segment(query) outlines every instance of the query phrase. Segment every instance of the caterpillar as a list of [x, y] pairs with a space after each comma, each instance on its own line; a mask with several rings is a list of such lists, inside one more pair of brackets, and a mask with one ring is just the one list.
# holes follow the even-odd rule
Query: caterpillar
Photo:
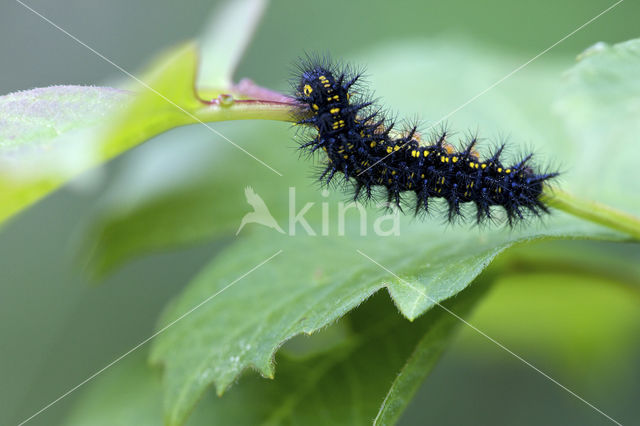
[[506, 144], [498, 145], [483, 161], [476, 149], [478, 137], [470, 134], [459, 151], [449, 143], [447, 129], [435, 132], [425, 141], [414, 124], [397, 130], [395, 120], [391, 119], [364, 88], [361, 82], [362, 72], [347, 66], [338, 65], [326, 58], [307, 57], [299, 63], [292, 85], [293, 97], [301, 107], [295, 110], [294, 123], [312, 131], [302, 132], [299, 142], [301, 150], [311, 156], [320, 150], [325, 158], [324, 166], [319, 170], [318, 180], [323, 186], [330, 185], [338, 175], [342, 175], [342, 182], [351, 189], [354, 201], [369, 201], [377, 196], [386, 196], [387, 205], [401, 207], [413, 204], [414, 214], [430, 212], [432, 198], [444, 200], [447, 220], [451, 222], [467, 217], [465, 205], [475, 206], [475, 221], [479, 224], [489, 221], [500, 221], [500, 215], [496, 215], [495, 209], [503, 208], [509, 227], [532, 216], [538, 217], [550, 211], [541, 198], [545, 183], [559, 174], [555, 171], [538, 172], [532, 162], [532, 154], [523, 155], [511, 165], [506, 165], [500, 160]]

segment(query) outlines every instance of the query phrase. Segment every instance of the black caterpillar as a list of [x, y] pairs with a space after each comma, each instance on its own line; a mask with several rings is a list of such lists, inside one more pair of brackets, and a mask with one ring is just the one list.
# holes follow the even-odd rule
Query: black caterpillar
[[539, 216], [550, 211], [541, 199], [544, 182], [556, 176], [557, 172], [536, 172], [531, 164], [532, 154], [526, 155], [514, 164], [506, 166], [500, 160], [505, 145], [498, 146], [487, 159], [481, 161], [475, 149], [478, 137], [470, 136], [462, 151], [457, 151], [446, 141], [447, 131], [443, 130], [434, 134], [428, 142], [422, 140], [415, 125], [400, 131], [394, 131], [395, 121], [386, 117], [381, 108], [364, 93], [358, 83], [362, 73], [333, 64], [329, 60], [308, 58], [301, 63], [294, 83], [294, 97], [301, 106], [296, 113], [295, 122], [300, 125], [309, 126], [316, 130], [313, 134], [305, 133], [300, 148], [311, 155], [320, 149], [326, 153], [327, 164], [320, 172], [319, 181], [324, 185], [329, 185], [340, 172], [354, 192], [354, 200], [369, 200], [377, 194], [386, 194], [387, 202], [399, 207], [414, 202], [415, 213], [428, 212], [431, 198], [445, 199], [448, 206], [447, 218], [451, 223], [457, 218], [464, 217], [463, 203], [474, 203], [477, 224], [496, 219], [491, 206], [501, 206], [505, 211], [508, 224], [512, 226], [530, 216]]

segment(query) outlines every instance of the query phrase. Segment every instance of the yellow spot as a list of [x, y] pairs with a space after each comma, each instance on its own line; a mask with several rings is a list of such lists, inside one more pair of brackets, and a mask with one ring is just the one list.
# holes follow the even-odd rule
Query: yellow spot
[[393, 147], [394, 151], [398, 151], [400, 147], [397, 145]]
[[411, 153], [412, 157], [416, 157], [417, 152], [414, 150], [412, 150]]
[[442, 163], [443, 162], [444, 163], [445, 162], [445, 158], [446, 157], [442, 156], [440, 158]]
[[372, 148], [376, 146], [376, 142], [374, 141], [373, 140], [370, 144], [371, 149]]
[[469, 165], [471, 168], [474, 168], [474, 162], [470, 162]]
[[390, 179], [388, 181], [390, 184], [394, 182], [392, 181], [394, 180]]
[[471, 188], [473, 188], [474, 184], [474, 182], [472, 181], [469, 186]]
[[458, 161], [458, 157], [457, 156], [453, 156], [455, 157], [452, 157], [452, 162], [455, 163]]
[[306, 84], [308, 85], [304, 85], [303, 90], [304, 95], [306, 96], [310, 96], [313, 91], [313, 90], [310, 85]]
[[319, 110], [319, 108], [317, 104], [313, 104], [312, 106], [314, 110], [317, 110], [315, 111]]
[[340, 110], [340, 108], [332, 108], [330, 111], [331, 114], [337, 114]]
[[487, 166], [487, 164], [483, 163], [481, 165], [482, 170], [483, 168], [484, 170]]
[[350, 157], [347, 155], [342, 156], [345, 158], [343, 159], [347, 159]]
[[441, 182], [441, 184], [444, 184], [445, 182], [445, 177], [442, 177]]
[[393, 150], [394, 149], [390, 146], [388, 147], [387, 148], [387, 153], [391, 153]]
[[392, 171], [391, 174], [394, 175], [396, 174], [396, 171]]
[[426, 149], [423, 153], [423, 156], [426, 157], [429, 155], [429, 151], [427, 150]]
[[508, 174], [511, 173], [511, 169], [506, 169], [505, 172], [506, 173]]
[[424, 178], [426, 176], [423, 174], [421, 174], [421, 178]]
[[502, 168], [498, 168], [497, 170], [499, 174], [500, 173], [502, 172]]

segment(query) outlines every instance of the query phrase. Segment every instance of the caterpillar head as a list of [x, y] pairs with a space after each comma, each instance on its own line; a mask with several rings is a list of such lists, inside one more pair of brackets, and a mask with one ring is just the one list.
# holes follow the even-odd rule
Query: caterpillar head
[[296, 99], [300, 102], [305, 104], [316, 111], [325, 109], [329, 105], [340, 101], [340, 91], [336, 86], [336, 82], [332, 73], [328, 70], [322, 67], [318, 67], [307, 71], [303, 74], [296, 92]]

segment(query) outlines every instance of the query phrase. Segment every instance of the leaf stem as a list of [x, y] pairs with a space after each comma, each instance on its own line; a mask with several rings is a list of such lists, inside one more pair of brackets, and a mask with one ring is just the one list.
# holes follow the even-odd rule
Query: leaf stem
[[550, 206], [586, 220], [617, 230], [632, 236], [635, 240], [640, 240], [640, 218], [607, 205], [590, 200], [577, 197], [567, 192], [555, 189], [546, 186], [542, 196], [544, 202]]

